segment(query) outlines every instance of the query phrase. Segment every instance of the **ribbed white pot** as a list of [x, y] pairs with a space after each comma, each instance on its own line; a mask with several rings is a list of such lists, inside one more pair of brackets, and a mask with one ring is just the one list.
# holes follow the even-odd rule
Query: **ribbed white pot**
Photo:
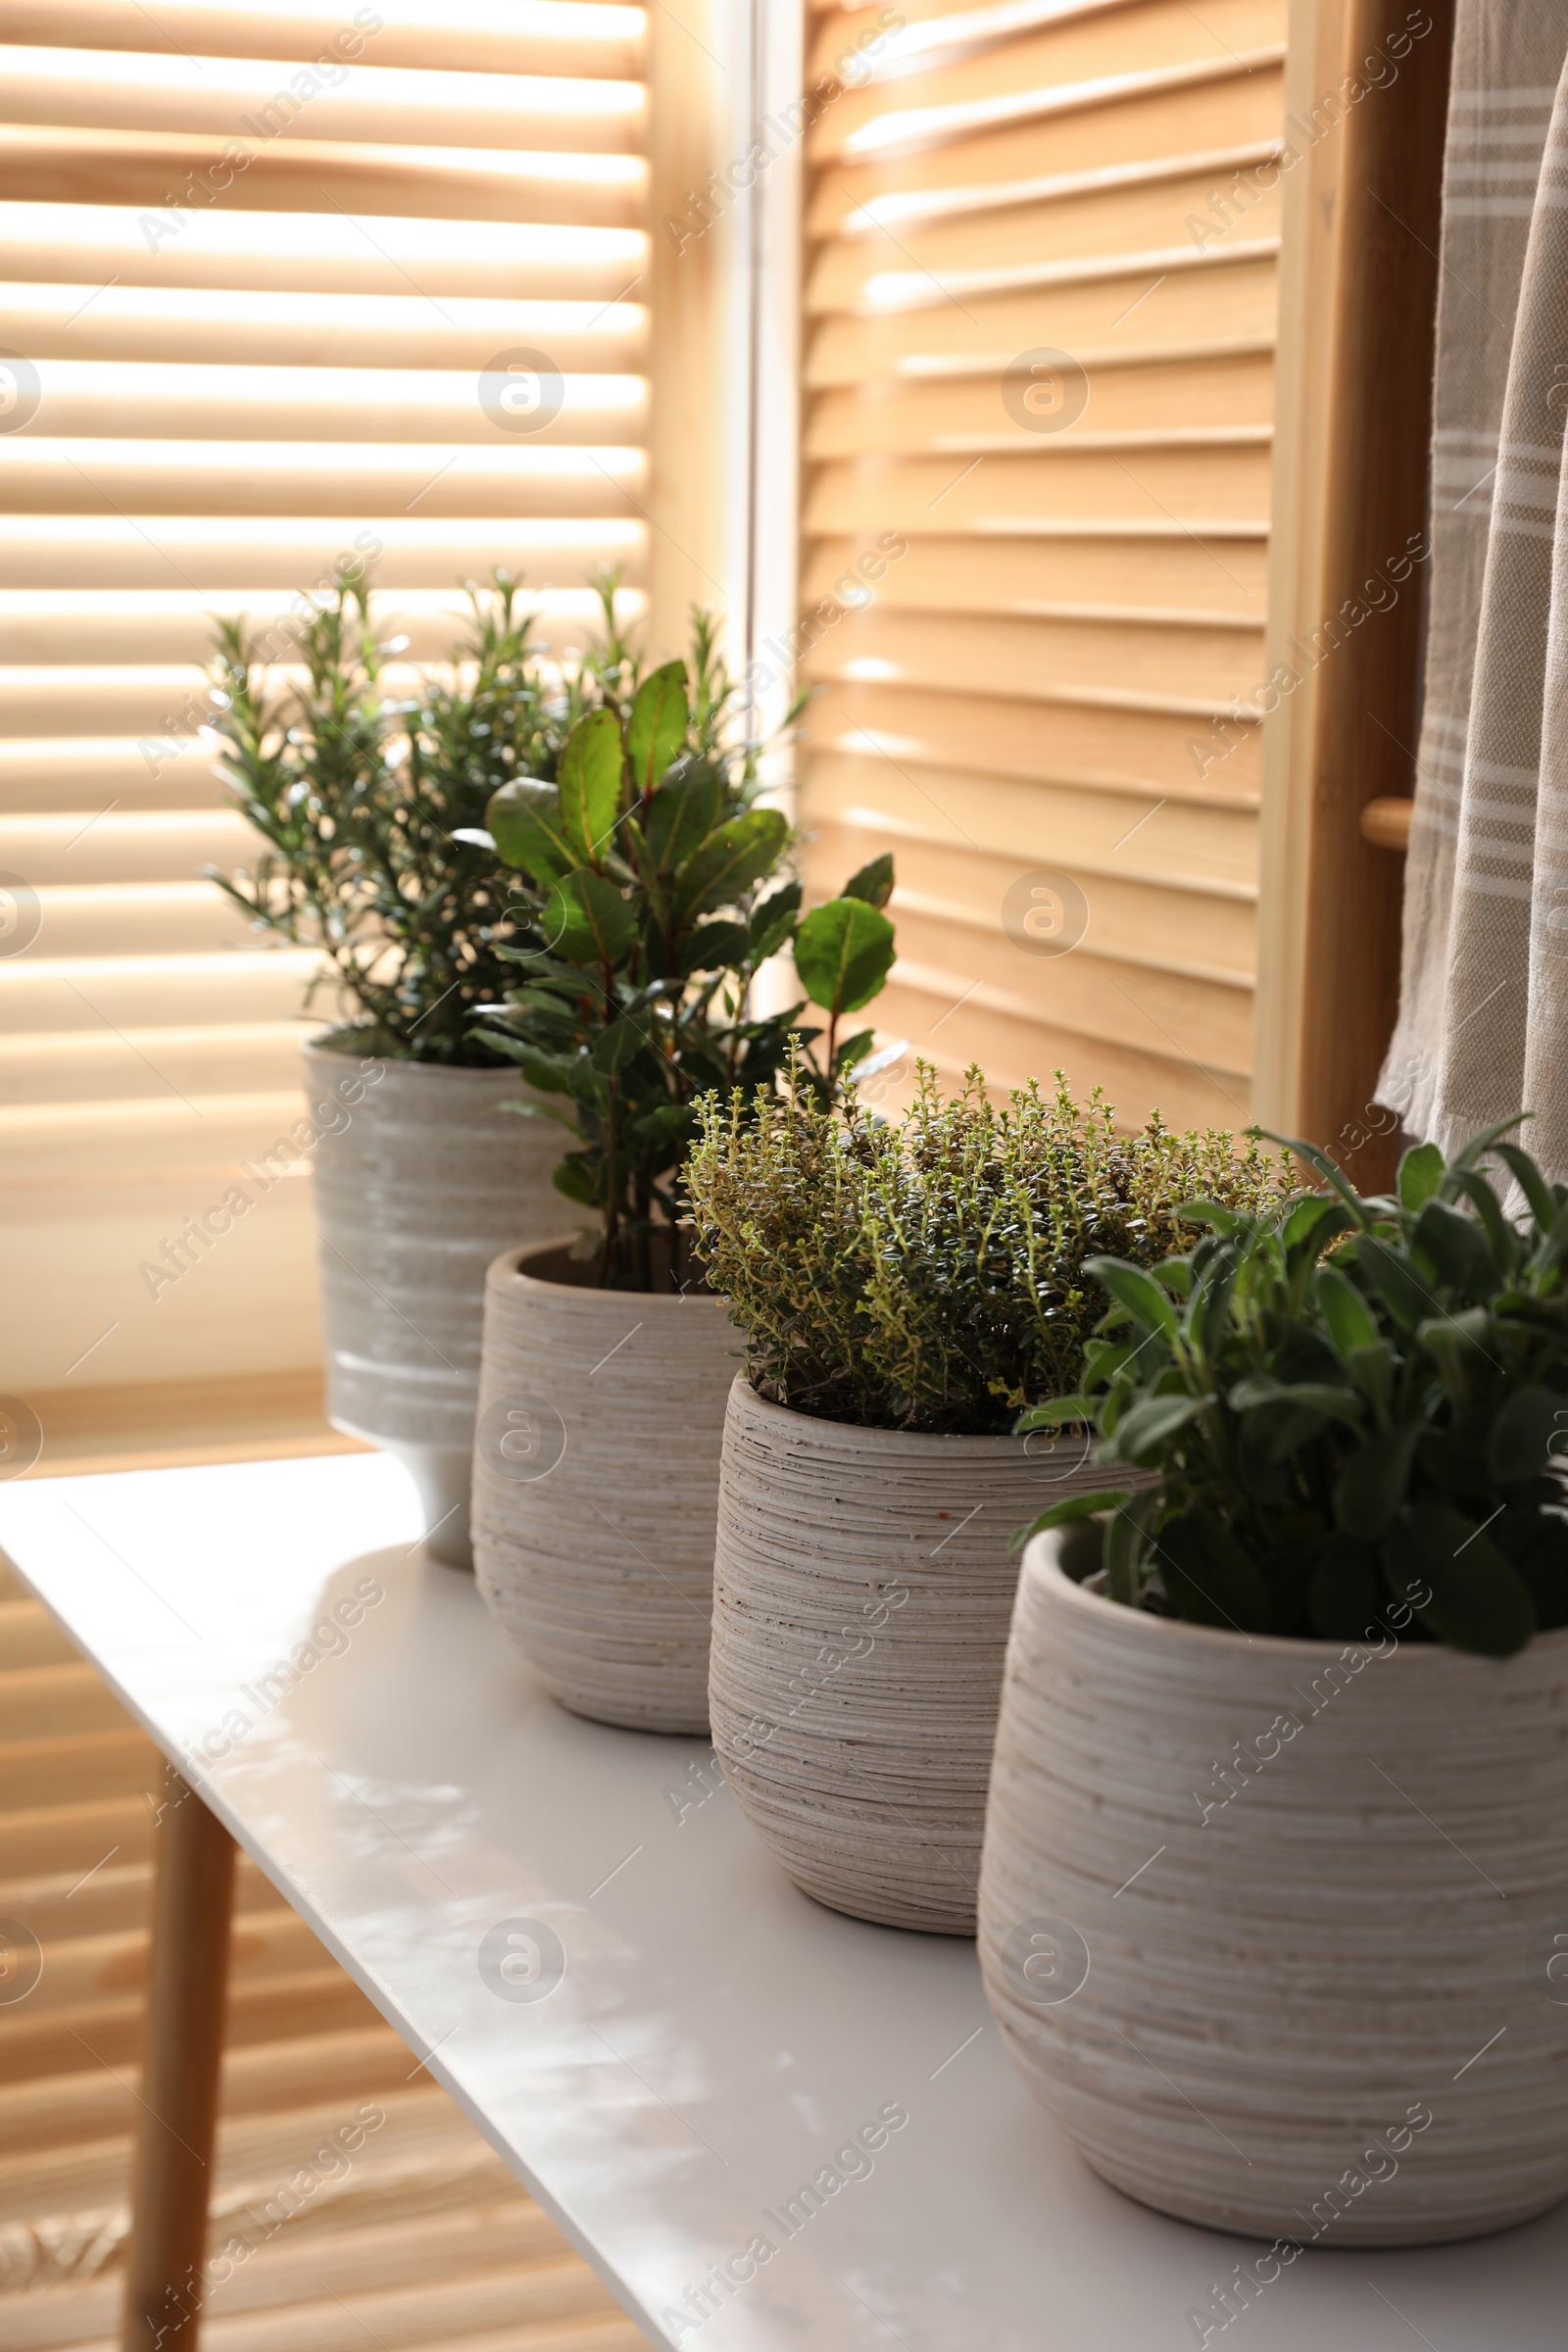
[[1568, 1630], [1545, 1635], [1506, 1662], [1378, 1636], [1355, 1645], [1237, 1636], [1119, 1607], [1068, 1581], [1047, 1537], [1029, 1546], [1007, 1661], [981, 1880], [980, 1947], [987, 1993], [1016, 2065], [1097, 2173], [1145, 2203], [1189, 2221], [1296, 2243], [1396, 2245], [1465, 2238], [1526, 2220], [1568, 2195]]
[[544, 1238], [559, 1228], [562, 1203], [550, 1178], [562, 1152], [559, 1132], [551, 1121], [505, 1113], [499, 1105], [521, 1098], [515, 1071], [420, 1064], [308, 1045], [303, 1049], [309, 1108], [319, 1137], [312, 1153], [318, 1233], [327, 1413], [334, 1426], [371, 1441], [403, 1461], [418, 1487], [430, 1550], [453, 1565], [469, 1566], [468, 1494], [486, 1269], [500, 1248]]
[[560, 1242], [545, 1250], [502, 1254], [488, 1271], [478, 1426], [473, 1460], [473, 1544], [480, 1592], [558, 1700], [576, 1713], [617, 1726], [668, 1733], [702, 1733], [708, 1729], [708, 1664], [720, 1444], [725, 1402], [741, 1343], [725, 1302], [707, 1294], [601, 1290]]
[[713, 1739], [728, 1784], [753, 1826], [797, 1885], [825, 1904], [859, 1918], [936, 1933], [972, 1934], [983, 1820], [1003, 1665], [1018, 1572], [1012, 1538], [1049, 1503], [1102, 1483], [1080, 1441], [883, 1431], [828, 1421], [767, 1401], [739, 1377], [730, 1391], [719, 1495], [710, 1698]]

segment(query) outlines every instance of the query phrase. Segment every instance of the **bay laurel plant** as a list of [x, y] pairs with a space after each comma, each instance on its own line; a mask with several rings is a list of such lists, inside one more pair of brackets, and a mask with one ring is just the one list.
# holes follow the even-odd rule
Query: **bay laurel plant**
[[[498, 949], [516, 984], [483, 1009], [478, 1036], [516, 1062], [536, 1102], [553, 1108], [577, 1139], [556, 1171], [556, 1186], [599, 1220], [581, 1243], [604, 1286], [645, 1291], [693, 1278], [682, 1168], [696, 1131], [698, 1098], [742, 1101], [769, 1092], [787, 1055], [822, 1046], [811, 1083], [830, 1096], [872, 1051], [874, 1032], [843, 1028], [881, 990], [894, 956], [894, 927], [882, 910], [893, 888], [892, 858], [879, 858], [850, 880], [839, 897], [802, 916], [802, 885], [787, 871], [793, 834], [784, 813], [760, 802], [759, 746], [734, 734], [734, 691], [714, 649], [713, 623], [696, 615], [692, 666], [673, 661], [624, 684], [570, 728], [552, 781], [522, 777], [502, 786], [488, 803], [486, 838], [514, 873], [509, 901], [526, 935]], [[790, 949], [805, 997], [774, 1011], [753, 1010], [752, 987], [762, 964]], [[808, 1001], [826, 1014], [826, 1026], [801, 1024]]]
[[601, 672], [590, 659], [564, 677], [532, 642], [530, 616], [517, 611], [517, 583], [499, 569], [486, 589], [469, 588], [473, 616], [468, 640], [454, 649], [449, 672], [421, 671], [412, 697], [386, 694], [381, 673], [405, 643], [377, 637], [365, 580], [345, 572], [316, 603], [287, 652], [306, 678], [282, 687], [244, 619], [221, 619], [210, 706], [220, 750], [219, 773], [265, 844], [245, 873], [209, 872], [257, 928], [319, 952], [348, 1028], [342, 1043], [419, 1062], [495, 1064], [504, 1058], [473, 1025], [478, 1005], [494, 997], [508, 976], [497, 950], [518, 927], [492, 857], [469, 837], [496, 789], [515, 774], [552, 774], [572, 719], [612, 686], [624, 652], [613, 632], [613, 580], [601, 589], [611, 621]]
[[802, 1411], [868, 1427], [966, 1433], [1006, 1432], [1022, 1403], [1074, 1391], [1104, 1300], [1084, 1267], [1097, 1252], [1114, 1250], [1136, 1266], [1165, 1258], [1182, 1239], [1175, 1206], [1197, 1190], [1242, 1213], [1278, 1197], [1282, 1171], [1254, 1143], [1238, 1153], [1229, 1135], [1170, 1134], [1157, 1118], [1137, 1134], [1118, 1133], [1107, 1103], [1077, 1104], [1059, 1073], [1054, 1092], [1032, 1083], [998, 1103], [975, 1066], [948, 1100], [931, 1066], [919, 1063], [914, 1102], [900, 1120], [882, 1122], [852, 1094], [832, 1103], [795, 1056], [779, 1089], [705, 1101], [688, 1176], [699, 1252], [746, 1337], [746, 1371], [761, 1395]]
[[[1500, 1657], [1519, 1650], [1536, 1631], [1568, 1624], [1568, 1521], [1562, 1473], [1568, 1457], [1568, 1186], [1548, 1184], [1524, 1150], [1503, 1140], [1513, 1120], [1475, 1139], [1448, 1163], [1433, 1144], [1406, 1152], [1393, 1197], [1360, 1198], [1327, 1155], [1294, 1143], [1329, 1187], [1260, 1210], [1198, 1199], [1182, 1213], [1205, 1231], [1193, 1249], [1150, 1269], [1118, 1253], [1088, 1261], [1112, 1304], [1088, 1351], [1083, 1395], [1040, 1405], [1019, 1422], [1024, 1429], [1094, 1417], [1105, 1491], [1043, 1514], [1041, 1528], [1110, 1510], [1102, 1550], [1110, 1598], [1243, 1632], [1353, 1641], [1389, 1628]], [[1482, 1165], [1490, 1152], [1512, 1177], [1526, 1213], [1510, 1218]], [[1115, 1488], [1116, 1465], [1158, 1470], [1163, 1483], [1152, 1496]]]

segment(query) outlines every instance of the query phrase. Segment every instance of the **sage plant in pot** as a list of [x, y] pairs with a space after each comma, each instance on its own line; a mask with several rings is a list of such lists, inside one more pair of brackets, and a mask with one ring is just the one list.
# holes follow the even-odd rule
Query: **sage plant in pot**
[[[1187, 2219], [1300, 2244], [1400, 2244], [1468, 2236], [1522, 2221], [1568, 2194], [1568, 1524], [1560, 1463], [1568, 1450], [1568, 1197], [1497, 1129], [1446, 1162], [1430, 1144], [1405, 1155], [1395, 1197], [1360, 1199], [1326, 1156], [1297, 1145], [1329, 1186], [1264, 1215], [1195, 1202], [1204, 1238], [1152, 1272], [1109, 1257], [1090, 1263], [1114, 1303], [1088, 1356], [1084, 1395], [1029, 1418], [1096, 1414], [1102, 1493], [1047, 1512], [1025, 1558], [999, 1732], [981, 1886], [981, 1949], [987, 1991], [1016, 2064], [1094, 2168], [1141, 2200]], [[1516, 1223], [1482, 1167], [1491, 1152], [1527, 1204]]]
[[[573, 726], [553, 783], [510, 783], [489, 804], [489, 834], [515, 876], [512, 903], [530, 908], [531, 941], [505, 950], [517, 983], [477, 1033], [518, 1065], [538, 1113], [555, 1113], [571, 1135], [555, 1184], [593, 1220], [575, 1239], [500, 1255], [490, 1270], [474, 1474], [475, 1555], [482, 1594], [562, 1704], [607, 1723], [666, 1732], [704, 1731], [719, 1444], [738, 1335], [693, 1257], [682, 1172], [701, 1096], [729, 1099], [768, 1090], [793, 1038], [822, 1045], [814, 1082], [830, 1091], [870, 1050], [871, 1031], [841, 1036], [843, 1020], [879, 991], [893, 956], [893, 927], [880, 908], [892, 887], [891, 860], [882, 859], [803, 919], [800, 885], [786, 874], [791, 828], [779, 810], [760, 804], [755, 747], [728, 740], [730, 688], [700, 616], [692, 667], [667, 662]], [[805, 1003], [760, 1017], [748, 1010], [753, 982], [765, 960], [792, 947], [802, 983], [826, 1013], [826, 1029], [800, 1026]]]
[[[453, 1564], [468, 1565], [468, 1489], [485, 1269], [504, 1241], [547, 1236], [553, 1225], [550, 1152], [540, 1133], [496, 1113], [518, 1090], [507, 1058], [473, 1031], [475, 1010], [504, 981], [498, 949], [517, 928], [489, 856], [463, 838], [500, 783], [554, 757], [564, 727], [561, 685], [535, 650], [511, 578], [499, 573], [490, 590], [473, 592], [474, 629], [446, 676], [423, 675], [412, 700], [387, 694], [381, 673], [401, 645], [377, 638], [364, 582], [346, 575], [311, 611], [290, 644], [257, 644], [242, 621], [220, 622], [211, 721], [222, 747], [220, 773], [265, 844], [248, 872], [213, 876], [260, 929], [318, 952], [339, 1019], [302, 1049], [311, 1102], [328, 1414], [336, 1426], [371, 1440], [406, 1463], [418, 1487], [430, 1551]], [[280, 656], [304, 664], [305, 683], [277, 688], [271, 672]]]
[[982, 1827], [1004, 1648], [1017, 1578], [1011, 1533], [1048, 1500], [1101, 1483], [1084, 1438], [1012, 1435], [1019, 1405], [1077, 1387], [1083, 1345], [1099, 1312], [1082, 1265], [1097, 1246], [1160, 1257], [1177, 1235], [1171, 1205], [1197, 1182], [1242, 1203], [1267, 1192], [1271, 1171], [1257, 1151], [1236, 1156], [1228, 1138], [1116, 1133], [1107, 1107], [1031, 1086], [995, 1104], [977, 1068], [949, 1102], [922, 1065], [914, 1107], [896, 1125], [877, 1120], [854, 1099], [831, 1105], [796, 1063], [779, 1098], [708, 1103], [689, 1173], [702, 1255], [746, 1336], [746, 1366], [730, 1387], [720, 1480], [710, 1695], [714, 1742], [735, 1798], [790, 1877], [816, 1899], [858, 1917], [930, 1932], [972, 1934]]

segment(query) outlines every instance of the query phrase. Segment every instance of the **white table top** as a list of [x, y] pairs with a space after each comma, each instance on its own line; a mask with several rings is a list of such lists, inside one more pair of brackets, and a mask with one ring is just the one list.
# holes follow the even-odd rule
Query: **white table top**
[[[77, 1644], [539, 2199], [656, 2344], [746, 2352], [1175, 2352], [1200, 2340], [1188, 2313], [1258, 2248], [1149, 2213], [1091, 2176], [1012, 2073], [983, 2000], [972, 1944], [864, 1926], [819, 1908], [784, 1880], [711, 1772], [703, 1797], [704, 1743], [605, 1730], [556, 1708], [489, 1619], [469, 1578], [424, 1558], [413, 1490], [389, 1460], [357, 1456], [26, 1482], [0, 1491], [0, 1544]], [[1568, 2292], [1568, 2208], [1521, 2230], [1459, 2247], [1404, 2253], [1309, 2250], [1210, 2344], [1259, 2352], [1562, 2352]], [[907, 2115], [874, 2153], [834, 2167], [846, 2179], [791, 2229], [785, 2203], [887, 2110]], [[700, 2323], [686, 2294], [761, 2235], [775, 2250]], [[295, 1686], [263, 1680], [363, 1585], [361, 1620], [301, 1652]]]

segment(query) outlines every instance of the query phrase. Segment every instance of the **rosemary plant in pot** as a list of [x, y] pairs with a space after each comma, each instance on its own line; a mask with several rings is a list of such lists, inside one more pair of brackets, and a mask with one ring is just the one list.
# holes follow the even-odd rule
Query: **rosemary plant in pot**
[[689, 1174], [703, 1257], [746, 1336], [746, 1367], [730, 1388], [720, 1482], [710, 1694], [714, 1742], [736, 1800], [796, 1884], [834, 1908], [891, 1925], [972, 1934], [983, 1816], [1004, 1656], [1017, 1575], [1008, 1541], [1020, 1519], [1098, 1481], [1083, 1439], [1011, 1435], [1020, 1403], [1073, 1390], [1094, 1316], [1082, 1260], [1099, 1246], [1158, 1258], [1176, 1238], [1171, 1206], [1198, 1181], [1240, 1202], [1259, 1198], [1272, 1179], [1256, 1150], [1238, 1158], [1228, 1138], [1115, 1133], [1108, 1108], [1028, 1087], [998, 1107], [976, 1070], [947, 1102], [924, 1067], [913, 1108], [899, 1125], [876, 1122], [853, 1100], [835, 1110], [795, 1065], [778, 1100], [708, 1104]]
[[456, 652], [451, 679], [425, 678], [412, 701], [385, 695], [380, 672], [401, 645], [377, 641], [365, 586], [344, 576], [283, 650], [306, 668], [305, 683], [279, 692], [269, 675], [279, 649], [259, 647], [241, 621], [220, 622], [212, 723], [223, 746], [220, 773], [266, 845], [247, 873], [213, 876], [260, 928], [318, 952], [342, 1019], [303, 1048], [318, 1214], [328, 1415], [336, 1426], [370, 1439], [403, 1460], [418, 1486], [430, 1550], [457, 1566], [469, 1564], [467, 1507], [485, 1267], [505, 1241], [552, 1231], [550, 1155], [541, 1135], [496, 1112], [517, 1088], [507, 1059], [473, 1032], [475, 1009], [503, 981], [497, 950], [514, 928], [488, 856], [455, 837], [512, 773], [549, 763], [562, 720], [509, 578], [499, 573], [492, 589], [474, 595], [473, 642]]
[[[1098, 1542], [1090, 1497], [1047, 1513], [1025, 1558], [998, 1740], [980, 1894], [986, 1989], [1016, 2063], [1097, 2171], [1143, 2201], [1184, 2218], [1300, 2244], [1397, 2244], [1468, 2236], [1523, 2220], [1568, 2194], [1568, 1524], [1561, 1471], [1568, 1448], [1568, 1197], [1496, 1130], [1446, 1162], [1433, 1145], [1405, 1155], [1396, 1198], [1359, 1199], [1326, 1156], [1298, 1145], [1331, 1187], [1261, 1216], [1196, 1202], [1205, 1238], [1151, 1274], [1109, 1257], [1093, 1266], [1114, 1301], [1073, 1411], [1095, 1411], [1111, 1535]], [[1529, 1206], [1515, 1224], [1480, 1167], [1494, 1149]], [[1158, 1473], [1153, 1494], [1132, 1493], [1131, 1470]]]
[[555, 1182], [595, 1220], [575, 1244], [503, 1253], [490, 1268], [474, 1474], [475, 1553], [482, 1594], [564, 1705], [606, 1722], [667, 1732], [704, 1731], [718, 1453], [737, 1335], [694, 1259], [681, 1173], [701, 1095], [729, 1098], [770, 1087], [793, 1035], [804, 1006], [753, 1018], [748, 997], [759, 966], [786, 947], [828, 1022], [817, 1085], [830, 1090], [870, 1050], [870, 1031], [840, 1039], [842, 1018], [876, 994], [892, 959], [893, 927], [879, 907], [893, 885], [889, 859], [853, 879], [845, 896], [801, 917], [801, 886], [784, 875], [790, 827], [777, 809], [759, 805], [754, 750], [725, 743], [730, 691], [701, 620], [691, 678], [678, 662], [654, 670], [619, 709], [606, 705], [572, 728], [554, 786], [519, 781], [491, 801], [489, 828], [533, 912], [533, 941], [505, 951], [519, 982], [480, 1033], [517, 1063], [539, 1109], [556, 1111], [573, 1136]]

